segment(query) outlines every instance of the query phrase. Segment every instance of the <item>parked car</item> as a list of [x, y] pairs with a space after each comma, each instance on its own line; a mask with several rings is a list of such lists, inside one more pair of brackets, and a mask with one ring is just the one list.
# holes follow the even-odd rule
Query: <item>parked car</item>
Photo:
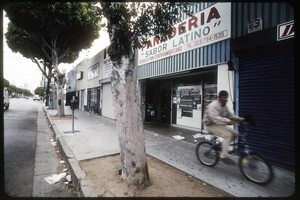
[[3, 103], [4, 109], [7, 109], [5, 110], [9, 109], [10, 101], [9, 93], [8, 92], [6, 87], [5, 86], [3, 93]]
[[40, 96], [39, 95], [35, 95], [33, 98], [33, 101], [37, 101], [35, 100], [40, 101]]

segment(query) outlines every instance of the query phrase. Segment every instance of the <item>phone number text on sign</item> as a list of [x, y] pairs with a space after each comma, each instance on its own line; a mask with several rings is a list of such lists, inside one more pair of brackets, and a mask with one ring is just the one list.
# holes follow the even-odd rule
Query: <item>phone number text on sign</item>
[[193, 48], [193, 47], [201, 45], [205, 45], [206, 43], [210, 43], [216, 40], [221, 40], [219, 39], [226, 38], [228, 35], [228, 30], [223, 30], [225, 31], [222, 31], [218, 33], [214, 34], [204, 38], [202, 38], [198, 40], [190, 42], [191, 43], [186, 44], [187, 48]]

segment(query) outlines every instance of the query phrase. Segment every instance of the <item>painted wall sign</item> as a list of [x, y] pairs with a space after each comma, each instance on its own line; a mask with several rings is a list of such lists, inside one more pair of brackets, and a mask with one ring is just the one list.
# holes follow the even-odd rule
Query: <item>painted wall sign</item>
[[277, 25], [277, 41], [288, 39], [294, 37], [295, 33], [294, 24], [294, 20], [291, 21]]
[[83, 78], [83, 71], [81, 71], [76, 74], [76, 79], [79, 80]]
[[138, 51], [138, 65], [144, 64], [167, 57], [184, 52], [220, 41], [231, 37], [231, 3], [217, 3], [197, 13], [192, 17], [186, 19], [174, 26], [172, 35], [163, 41], [155, 37], [150, 38], [147, 44], [142, 46]]
[[87, 77], [89, 81], [90, 80], [93, 79], [99, 76], [99, 62], [93, 65], [93, 66], [88, 69]]

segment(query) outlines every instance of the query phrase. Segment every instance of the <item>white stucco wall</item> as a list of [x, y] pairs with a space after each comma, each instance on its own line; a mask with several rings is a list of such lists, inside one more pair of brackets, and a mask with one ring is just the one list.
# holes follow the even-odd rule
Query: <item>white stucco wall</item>
[[103, 92], [103, 95], [102, 100], [103, 98], [102, 107], [102, 116], [113, 119], [115, 119], [113, 105], [113, 101], [111, 87], [111, 83], [105, 83], [107, 84], [103, 84], [102, 88]]
[[228, 66], [227, 64], [223, 64], [218, 66], [218, 75], [217, 82], [218, 94], [220, 90], [225, 90], [229, 93], [227, 105], [232, 112], [233, 112], [234, 91], [233, 85], [234, 83], [234, 72], [232, 71], [228, 71]]

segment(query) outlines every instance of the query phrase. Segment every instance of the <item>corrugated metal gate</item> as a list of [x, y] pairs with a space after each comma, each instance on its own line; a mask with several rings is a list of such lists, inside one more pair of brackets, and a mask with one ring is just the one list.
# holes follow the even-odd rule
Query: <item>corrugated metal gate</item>
[[256, 127], [251, 127], [251, 132], [248, 138], [251, 145], [256, 152], [265, 157], [273, 164], [294, 170], [295, 168], [295, 97], [294, 66], [294, 50], [291, 46], [288, 48], [284, 41], [274, 44], [245, 51], [237, 52], [239, 60], [239, 107], [240, 115], [251, 114], [256, 121]]

